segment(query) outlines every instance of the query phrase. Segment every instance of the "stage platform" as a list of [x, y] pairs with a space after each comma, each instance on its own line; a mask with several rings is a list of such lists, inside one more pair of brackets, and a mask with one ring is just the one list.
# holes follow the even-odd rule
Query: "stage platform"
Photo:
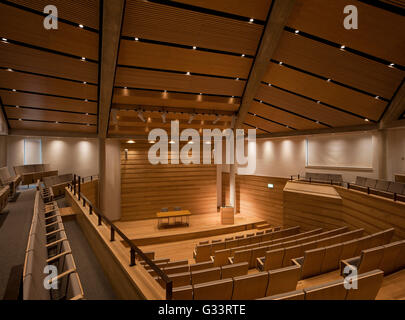
[[118, 221], [114, 223], [126, 234], [126, 236], [130, 239], [138, 246], [143, 246], [195, 239], [221, 235], [248, 230], [254, 228], [256, 224], [264, 223], [265, 221], [252, 215], [235, 214], [235, 224], [231, 225], [222, 225], [219, 212], [214, 214], [194, 215], [190, 215], [189, 226], [181, 226], [164, 229], [158, 229], [157, 224], [157, 219], [152, 219], [132, 221]]

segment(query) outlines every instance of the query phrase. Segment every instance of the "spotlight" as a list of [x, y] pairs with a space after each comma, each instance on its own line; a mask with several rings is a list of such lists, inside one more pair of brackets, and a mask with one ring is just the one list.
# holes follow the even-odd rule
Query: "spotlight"
[[220, 119], [220, 115], [216, 115], [216, 119], [211, 123], [216, 124]]
[[146, 122], [146, 121], [143, 116], [143, 111], [139, 110], [137, 114], [139, 118], [140, 118], [142, 122]]
[[192, 124], [191, 123], [196, 115], [197, 114], [193, 113], [190, 115], [189, 121], [188, 119], [188, 124]]
[[128, 140], [127, 143], [129, 144], [133, 144], [136, 142], [133, 140]]

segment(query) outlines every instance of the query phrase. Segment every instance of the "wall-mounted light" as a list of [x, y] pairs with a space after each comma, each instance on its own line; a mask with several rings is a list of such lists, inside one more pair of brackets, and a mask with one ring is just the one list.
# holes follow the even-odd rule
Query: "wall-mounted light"
[[269, 187], [270, 189], [274, 188], [274, 185], [269, 183], [268, 185], [268, 189]]
[[128, 140], [127, 143], [132, 144], [136, 143], [135, 142], [134, 140]]
[[125, 155], [125, 160], [128, 160], [128, 149], [124, 149]]

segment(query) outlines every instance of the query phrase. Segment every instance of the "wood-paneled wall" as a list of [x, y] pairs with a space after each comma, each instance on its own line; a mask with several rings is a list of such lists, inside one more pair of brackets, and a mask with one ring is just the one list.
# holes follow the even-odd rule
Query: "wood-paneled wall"
[[100, 181], [96, 180], [92, 180], [94, 181], [86, 182], [81, 184], [81, 191], [95, 206], [99, 208], [98, 195], [98, 188], [99, 184], [97, 183]]
[[[180, 164], [178, 165], [170, 164], [171, 155], [169, 146], [169, 165], [164, 165], [160, 164], [156, 165], [152, 165], [148, 159], [148, 151], [151, 145], [150, 143], [138, 141], [134, 144], [121, 143], [121, 220], [136, 220], [152, 218], [156, 218], [156, 213], [165, 207], [172, 209], [177, 206], [190, 210], [192, 214], [201, 214], [214, 213], [217, 211], [216, 188], [216, 165], [190, 165]], [[127, 161], [125, 158], [125, 149], [128, 149], [128, 156]], [[182, 143], [179, 147], [181, 151]]]
[[[264, 220], [273, 225], [283, 225], [283, 189], [288, 179], [282, 178], [268, 177], [249, 175], [236, 175], [236, 197], [237, 211], [247, 215], [251, 214]], [[222, 194], [223, 204], [229, 204], [229, 173], [222, 173]], [[274, 188], [268, 188], [268, 184], [273, 184]]]

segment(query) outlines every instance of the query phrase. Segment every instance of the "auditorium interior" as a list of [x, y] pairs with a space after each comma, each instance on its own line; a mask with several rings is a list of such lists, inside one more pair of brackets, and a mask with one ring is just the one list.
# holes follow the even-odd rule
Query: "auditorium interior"
[[171, 0], [6, 0], [0, 6], [0, 299], [10, 300], [405, 300], [405, 1], [395, 0]]

